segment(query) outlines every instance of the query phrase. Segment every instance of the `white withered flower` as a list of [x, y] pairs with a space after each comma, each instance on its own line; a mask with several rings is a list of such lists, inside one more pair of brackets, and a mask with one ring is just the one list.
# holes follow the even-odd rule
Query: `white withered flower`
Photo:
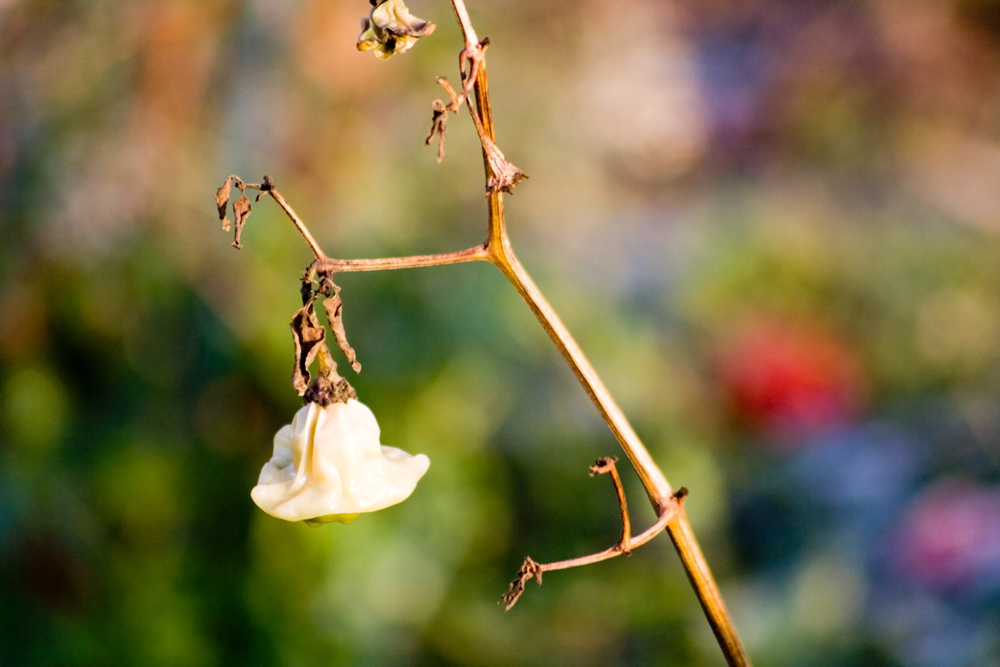
[[373, 0], [374, 6], [369, 16], [361, 20], [362, 29], [356, 46], [361, 51], [373, 49], [378, 59], [386, 59], [397, 53], [404, 52], [413, 46], [419, 38], [431, 34], [435, 28], [434, 24], [412, 16], [402, 0]]
[[351, 523], [360, 513], [382, 509], [407, 499], [429, 467], [430, 461], [424, 454], [413, 456], [397, 448], [380, 445], [380, 429], [371, 410], [354, 398], [344, 403], [335, 401], [326, 407], [311, 403], [298, 411], [291, 424], [282, 428], [275, 436], [273, 457], [263, 467], [258, 484], [251, 493], [254, 502], [269, 515], [290, 521], [304, 521], [311, 525], [333, 522]]

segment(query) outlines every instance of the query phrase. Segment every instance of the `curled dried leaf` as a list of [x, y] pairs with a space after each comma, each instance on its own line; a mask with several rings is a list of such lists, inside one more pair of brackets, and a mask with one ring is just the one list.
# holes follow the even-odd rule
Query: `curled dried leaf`
[[515, 578], [511, 583], [508, 590], [501, 598], [500, 603], [505, 605], [505, 609], [509, 611], [516, 603], [525, 590], [525, 585], [527, 581], [534, 578], [539, 587], [542, 583], [542, 571], [539, 565], [529, 557], [526, 558]]
[[309, 300], [304, 306], [295, 313], [290, 323], [295, 351], [295, 366], [292, 377], [292, 384], [298, 394], [304, 396], [309, 387], [309, 381], [310, 377], [309, 368], [316, 357], [326, 346], [325, 341], [326, 332], [319, 322], [313, 306], [313, 301]]
[[236, 249], [242, 249], [240, 239], [243, 227], [252, 209], [251, 201], [242, 193], [240, 198], [233, 202], [232, 206], [236, 225], [235, 234], [233, 245]]
[[230, 176], [216, 192], [215, 198], [217, 205], [220, 221], [226, 221], [226, 210], [231, 191], [231, 183], [232, 179]]
[[444, 146], [447, 127], [447, 117], [448, 111], [444, 103], [440, 100], [435, 100], [432, 104], [433, 112], [431, 129], [425, 141], [425, 145], [428, 147], [436, 136], [438, 140], [437, 160], [439, 164], [442, 161], [445, 154]]
[[339, 348], [343, 353], [355, 372], [360, 372], [361, 366], [356, 357], [355, 351], [347, 340], [346, 334], [343, 322], [343, 305], [340, 295], [341, 288], [333, 284], [333, 295], [323, 301], [331, 329]]

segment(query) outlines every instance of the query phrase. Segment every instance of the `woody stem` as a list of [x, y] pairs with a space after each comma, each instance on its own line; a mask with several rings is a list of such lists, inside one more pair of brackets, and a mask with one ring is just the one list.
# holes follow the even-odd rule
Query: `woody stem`
[[[578, 345], [514, 254], [507, 234], [504, 216], [502, 193], [496, 192], [488, 195], [489, 219], [486, 246], [491, 261], [508, 279], [525, 301], [563, 356], [617, 439], [637, 472], [659, 518], [668, 511], [672, 490], [666, 479]], [[749, 667], [750, 663], [738, 637], [719, 590], [684, 512], [682, 510], [666, 527], [728, 664], [732, 667]], [[496, 139], [490, 102], [486, 61], [478, 66], [475, 94], [480, 122], [487, 136], [495, 143]], [[477, 41], [462, 0], [451, 0], [467, 43]], [[491, 168], [484, 149], [484, 160], [487, 183], [491, 175]]]

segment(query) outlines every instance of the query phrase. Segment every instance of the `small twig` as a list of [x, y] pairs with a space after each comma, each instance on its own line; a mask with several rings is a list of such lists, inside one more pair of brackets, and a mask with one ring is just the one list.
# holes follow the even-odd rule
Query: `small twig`
[[[325, 260], [327, 257], [304, 223], [274, 186], [273, 178], [264, 175], [262, 183], [246, 183], [234, 174], [227, 179], [227, 186], [230, 180], [235, 183], [242, 193], [247, 189], [260, 191], [255, 201], [259, 201], [264, 194], [269, 194], [279, 205], [296, 227], [309, 246], [317, 260]], [[220, 193], [216, 195], [217, 200], [224, 189], [220, 187]], [[228, 190], [225, 193], [228, 198]], [[220, 203], [220, 213], [222, 212]]]
[[268, 191], [271, 197], [276, 201], [286, 214], [292, 221], [309, 246], [317, 260], [321, 260], [328, 259], [315, 239], [311, 234], [306, 226], [291, 207], [277, 190], [272, 187]]
[[616, 467], [617, 457], [612, 456], [599, 459], [589, 470], [592, 477], [598, 474], [610, 473], [616, 492], [622, 517], [623, 531], [620, 544], [626, 556], [631, 554], [631, 534], [630, 519], [627, 507], [627, 502], [622, 483]]
[[326, 260], [334, 273], [389, 270], [428, 267], [476, 261], [489, 261], [489, 254], [483, 246], [479, 245], [464, 250], [447, 253], [389, 258], [365, 259], [336, 259], [330, 258]]
[[[544, 572], [568, 569], [592, 564], [617, 557], [623, 554], [631, 554], [631, 549], [644, 545], [665, 529], [669, 524], [683, 515], [683, 501], [689, 492], [682, 486], [671, 498], [670, 502], [662, 509], [656, 522], [649, 528], [629, 543], [631, 548], [626, 547], [627, 542], [624, 538], [617, 544], [601, 552], [581, 557], [551, 563], [541, 564], [526, 556], [525, 560], [508, 590], [501, 598], [500, 603], [505, 605], [506, 610], [510, 610], [516, 603], [524, 591], [526, 582], [533, 578], [540, 587], [542, 583], [542, 576]], [[617, 489], [621, 489], [619, 480], [616, 484]], [[599, 465], [608, 458], [597, 461]], [[622, 503], [623, 514], [626, 508]], [[610, 470], [614, 470], [612, 462]], [[618, 477], [616, 472], [613, 478]]]

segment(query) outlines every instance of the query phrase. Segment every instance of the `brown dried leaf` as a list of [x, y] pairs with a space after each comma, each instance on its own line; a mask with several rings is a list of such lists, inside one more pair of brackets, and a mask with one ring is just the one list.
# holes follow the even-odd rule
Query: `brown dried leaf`
[[251, 201], [242, 193], [240, 198], [233, 202], [233, 210], [236, 227], [233, 245], [236, 249], [243, 249], [240, 240], [243, 227], [252, 209]]
[[295, 313], [290, 323], [295, 351], [295, 366], [292, 377], [293, 386], [300, 396], [304, 395], [309, 387], [310, 372], [309, 367], [325, 344], [326, 330], [320, 325], [311, 300]]
[[425, 141], [425, 145], [429, 146], [436, 135], [438, 142], [437, 162], [441, 163], [445, 154], [444, 146], [447, 127], [447, 109], [443, 102], [439, 100], [435, 100], [432, 105], [433, 109], [432, 126], [430, 132]]
[[330, 298], [324, 300], [324, 305], [331, 328], [338, 346], [356, 373], [361, 371], [361, 364], [357, 361], [356, 354], [354, 350], [347, 340], [346, 334], [343, 322], [343, 306], [342, 301], [339, 295], [341, 290], [339, 286], [333, 285], [334, 293]]
[[505, 608], [508, 612], [516, 603], [525, 590], [525, 585], [528, 580], [534, 578], [539, 586], [542, 584], [542, 571], [538, 564], [529, 557], [526, 557], [525, 561], [518, 572], [516, 577], [511, 583], [508, 590], [501, 598], [500, 603], [505, 605]]
[[228, 231], [226, 216], [226, 210], [230, 195], [231, 189], [231, 178], [227, 178], [223, 185], [217, 191], [215, 197], [218, 209], [219, 217], [220, 221], [224, 221], [223, 228]]

